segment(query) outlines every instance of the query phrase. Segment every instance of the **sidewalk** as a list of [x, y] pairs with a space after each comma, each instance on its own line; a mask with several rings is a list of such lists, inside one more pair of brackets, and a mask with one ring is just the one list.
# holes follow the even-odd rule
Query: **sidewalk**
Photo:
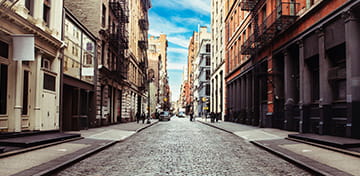
[[85, 158], [118, 142], [123, 141], [138, 132], [157, 123], [157, 120], [152, 120], [150, 124], [145, 124], [133, 122], [120, 124], [97, 128], [93, 128], [86, 130], [68, 132], [73, 134], [76, 133], [80, 134], [84, 138], [79, 140], [71, 141], [23, 153], [7, 157], [0, 158], [0, 175], [3, 176], [15, 175], [19, 176], [40, 175], [46, 175], [75, 162]]
[[292, 140], [287, 139], [289, 134], [297, 134], [297, 132], [293, 132], [270, 128], [262, 128], [229, 122], [224, 122], [210, 123], [210, 119], [203, 119], [197, 118], [197, 121], [238, 136], [268, 151], [302, 167], [318, 175], [332, 175], [336, 176], [341, 175], [343, 176], [348, 175], [355, 175], [360, 176], [360, 158], [358, 157], [316, 146]]

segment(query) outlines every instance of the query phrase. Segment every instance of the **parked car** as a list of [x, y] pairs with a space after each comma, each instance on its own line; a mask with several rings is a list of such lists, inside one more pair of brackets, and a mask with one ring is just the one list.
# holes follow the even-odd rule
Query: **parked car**
[[170, 121], [170, 117], [171, 117], [169, 112], [167, 111], [164, 111], [160, 112], [159, 122], [160, 121], [161, 121], [165, 120]]
[[180, 112], [176, 115], [180, 118], [185, 118], [186, 116], [184, 112]]

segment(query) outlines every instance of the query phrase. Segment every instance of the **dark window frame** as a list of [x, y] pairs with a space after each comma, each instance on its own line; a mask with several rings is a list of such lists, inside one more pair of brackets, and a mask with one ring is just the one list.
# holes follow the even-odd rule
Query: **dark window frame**
[[43, 19], [47, 26], [49, 26], [50, 22], [51, 10], [51, 4], [50, 0], [44, 0], [43, 11]]
[[29, 71], [25, 70], [24, 69], [23, 82], [23, 91], [22, 108], [21, 115], [28, 115], [29, 96]]
[[7, 95], [8, 77], [8, 66], [4, 64], [0, 64], [0, 114], [7, 114]]
[[54, 91], [55, 93], [56, 89], [56, 76], [46, 73], [44, 73], [43, 85], [43, 89], [50, 91]]

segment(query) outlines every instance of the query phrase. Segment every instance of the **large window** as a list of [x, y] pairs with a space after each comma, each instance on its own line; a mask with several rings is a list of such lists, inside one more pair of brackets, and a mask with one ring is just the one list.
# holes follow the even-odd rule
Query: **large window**
[[206, 44], [206, 52], [209, 52], [207, 53], [211, 52], [211, 45], [210, 44]]
[[210, 80], [210, 70], [206, 70], [206, 80]]
[[207, 84], [205, 88], [206, 88], [205, 91], [206, 96], [210, 96], [210, 84]]
[[29, 11], [29, 15], [33, 16], [34, 14], [34, 0], [25, 0], [25, 6], [28, 11]]
[[23, 98], [22, 111], [22, 115], [28, 115], [28, 100], [29, 84], [29, 73], [28, 71], [24, 71], [23, 88]]
[[307, 65], [309, 69], [310, 73], [311, 93], [311, 100], [312, 102], [316, 102], [319, 100], [320, 96], [320, 87], [319, 80], [320, 82], [319, 73], [319, 59], [318, 55], [317, 55], [313, 57], [308, 59], [307, 61]]
[[7, 65], [1, 64], [0, 69], [0, 114], [6, 114], [7, 112], [7, 85], [8, 69]]
[[102, 27], [105, 27], [106, 23], [106, 8], [104, 4], [102, 6]]
[[51, 8], [50, 3], [51, 5], [50, 0], [44, 0], [43, 11], [43, 19], [47, 26], [49, 26], [50, 18], [50, 8], [51, 10], [50, 6]]
[[210, 56], [206, 56], [206, 66], [210, 66], [211, 63]]
[[6, 58], [7, 60], [8, 57], [8, 53], [9, 49], [8, 44], [1, 41], [0, 42], [0, 57]]

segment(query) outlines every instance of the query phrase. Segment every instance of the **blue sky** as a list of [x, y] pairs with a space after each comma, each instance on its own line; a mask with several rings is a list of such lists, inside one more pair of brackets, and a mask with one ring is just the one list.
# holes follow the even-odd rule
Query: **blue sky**
[[210, 29], [210, 0], [152, 0], [152, 7], [149, 12], [149, 18], [150, 24], [149, 35], [153, 35], [157, 36], [160, 34], [166, 34], [168, 41], [168, 67], [169, 81], [172, 94], [171, 101], [176, 101], [179, 96], [180, 88], [182, 81], [183, 68], [187, 66], [187, 48], [189, 44], [189, 40], [192, 35], [193, 31], [197, 31], [198, 25], [203, 26], [208, 26]]

